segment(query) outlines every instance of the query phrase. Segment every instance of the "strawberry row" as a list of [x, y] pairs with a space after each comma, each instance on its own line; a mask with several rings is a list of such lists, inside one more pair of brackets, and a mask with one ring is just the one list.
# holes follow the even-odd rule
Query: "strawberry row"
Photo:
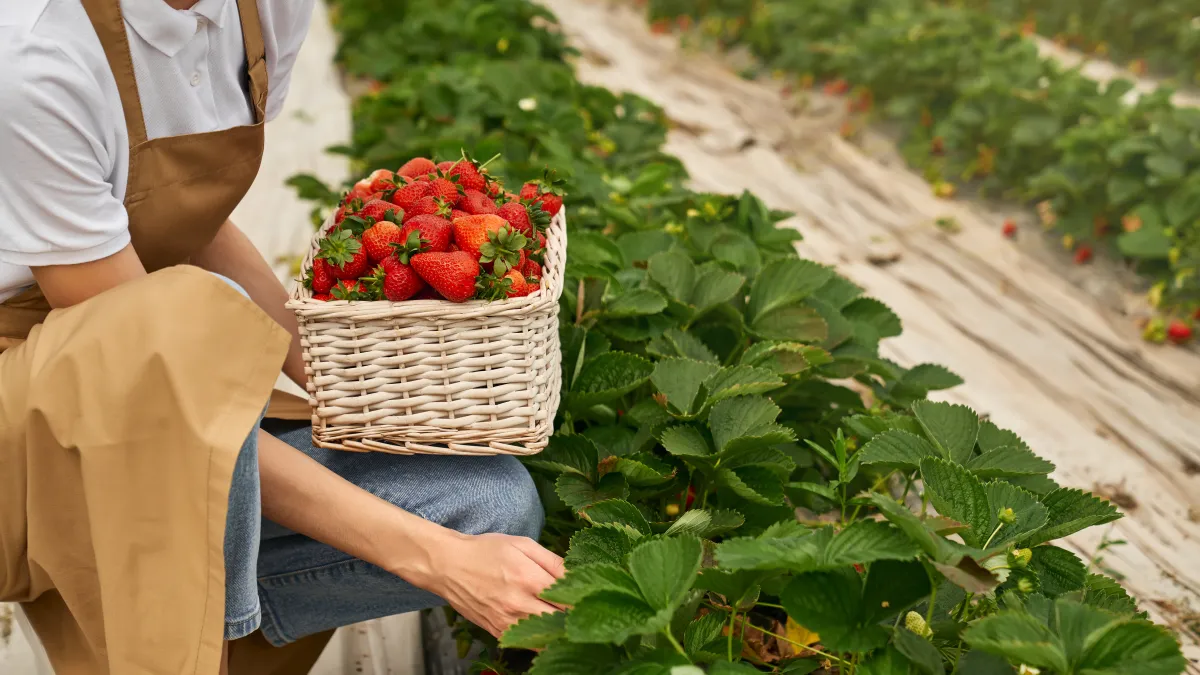
[[397, 170], [377, 169], [344, 194], [334, 214], [332, 226], [319, 240], [317, 253], [303, 280], [315, 300], [375, 301], [444, 300], [463, 302], [473, 299], [495, 300], [529, 295], [539, 290], [546, 243], [545, 229], [562, 208], [562, 184], [548, 171], [544, 179], [525, 183], [518, 195], [505, 191], [502, 181], [490, 175], [486, 167], [465, 153], [460, 160], [437, 163], [425, 157], [411, 159]]
[[[650, 16], [659, 31], [696, 26], [693, 35], [725, 47], [744, 46], [757, 56], [762, 68], [785, 80], [785, 93], [824, 80], [826, 93], [849, 95], [850, 112], [898, 122], [905, 158], [923, 171], [938, 196], [950, 197], [961, 184], [990, 197], [1000, 195], [1035, 203], [1044, 226], [1057, 232], [1078, 265], [1105, 251], [1124, 258], [1148, 280], [1147, 300], [1162, 315], [1146, 333], [1151, 340], [1168, 337], [1153, 327], [1174, 322], [1188, 326], [1200, 317], [1200, 147], [1188, 139], [1200, 138], [1200, 113], [1173, 105], [1166, 89], [1126, 102], [1133, 83], [1117, 80], [1104, 86], [1041, 56], [1017, 26], [975, 10], [917, 0], [849, 0], [832, 4], [818, 0], [648, 0]], [[842, 133], [852, 134], [859, 119], [847, 123]]]

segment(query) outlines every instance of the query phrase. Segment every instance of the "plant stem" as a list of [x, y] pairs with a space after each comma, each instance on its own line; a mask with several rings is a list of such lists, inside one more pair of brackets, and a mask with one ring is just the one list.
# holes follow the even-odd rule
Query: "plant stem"
[[577, 296], [576, 300], [577, 304], [576, 311], [575, 325], [579, 326], [582, 322], [584, 310], [585, 288], [585, 282], [582, 278], [578, 284]]
[[[883, 486], [891, 477], [896, 470], [892, 470], [875, 482], [869, 491], [873, 493]], [[851, 515], [850, 520], [854, 521], [857, 517], [862, 507], [862, 504], [858, 504], [855, 508]]]
[[727, 639], [727, 657], [729, 661], [733, 661], [733, 651], [732, 647], [733, 645], [734, 627], [736, 620], [736, 611], [731, 611], [730, 621], [729, 623]]
[[938, 585], [931, 575], [928, 574], [928, 567], [926, 569], [931, 582], [931, 588], [932, 588], [926, 615], [925, 619], [927, 626], [932, 625], [932, 618], [937, 595]]
[[911, 489], [914, 484], [914, 478], [915, 474], [909, 474], [906, 478], [905, 488], [900, 500], [900, 504], [905, 504], [909, 493]]
[[986, 550], [994, 538], [998, 533], [1004, 526], [1004, 522], [1000, 522], [991, 534], [985, 543], [982, 548]]
[[782, 635], [777, 634], [760, 627], [756, 626], [761, 632], [793, 645], [807, 651], [835, 662], [848, 666], [851, 664], [848, 661], [796, 641], [790, 639]]
[[757, 602], [755, 606], [759, 606], [771, 608], [787, 611], [786, 608], [781, 605], [763, 602]]
[[662, 630], [662, 633], [674, 647], [678, 652], [681, 655], [691, 663], [692, 661], [678, 641], [670, 632], [669, 628]]

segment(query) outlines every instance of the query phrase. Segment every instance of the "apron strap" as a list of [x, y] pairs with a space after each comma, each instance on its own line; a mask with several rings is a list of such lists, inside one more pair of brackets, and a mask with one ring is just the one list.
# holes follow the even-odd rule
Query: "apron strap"
[[241, 23], [243, 39], [246, 54], [250, 95], [255, 109], [255, 123], [265, 122], [268, 87], [268, 76], [265, 55], [265, 43], [263, 38], [257, 0], [238, 0], [238, 7]]
[[117, 85], [124, 113], [131, 149], [147, 141], [147, 135], [133, 63], [119, 0], [81, 0], [103, 48]]

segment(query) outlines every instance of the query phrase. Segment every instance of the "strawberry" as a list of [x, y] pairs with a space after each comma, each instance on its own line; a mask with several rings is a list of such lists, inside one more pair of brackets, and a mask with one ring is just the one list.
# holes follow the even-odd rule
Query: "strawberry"
[[431, 286], [447, 299], [456, 302], [463, 302], [473, 297], [476, 291], [476, 280], [480, 272], [479, 264], [473, 255], [464, 251], [452, 252], [443, 252], [423, 253], [413, 256], [411, 263], [414, 270]]
[[364, 232], [362, 236], [362, 244], [371, 263], [378, 263], [393, 256], [395, 245], [402, 244], [405, 240], [406, 236], [402, 231], [400, 226], [392, 222], [384, 220], [376, 223]]
[[413, 181], [396, 187], [388, 196], [388, 200], [393, 204], [407, 210], [412, 208], [413, 204], [422, 198], [430, 195], [431, 191], [429, 183], [422, 181]]
[[520, 267], [526, 260], [526, 247], [529, 240], [523, 235], [505, 224], [499, 231], [488, 231], [488, 240], [480, 245], [480, 263], [489, 268], [497, 275], [504, 276], [509, 270]]
[[375, 191], [371, 189], [371, 181], [364, 179], [357, 182], [350, 191], [350, 197], [365, 198], [369, 196]]
[[499, 209], [491, 198], [482, 192], [477, 190], [466, 190], [464, 194], [459, 201], [459, 207], [468, 213], [474, 215], [497, 214]]
[[354, 280], [366, 273], [369, 265], [368, 257], [360, 242], [347, 230], [338, 230], [320, 241], [318, 257], [328, 262], [330, 272], [335, 278], [343, 280]]
[[327, 294], [331, 289], [337, 280], [333, 275], [327, 261], [321, 258], [315, 258], [312, 267], [307, 273], [304, 279], [304, 283], [305, 287], [310, 289], [315, 294]]
[[1083, 244], [1075, 251], [1074, 258], [1074, 264], [1081, 265], [1086, 263], [1091, 260], [1093, 253], [1092, 249], [1089, 245]]
[[543, 209], [551, 216], [556, 216], [563, 206], [563, 187], [565, 181], [553, 177], [553, 171], [547, 170], [543, 179], [526, 183], [520, 191], [521, 198], [540, 202]]
[[453, 205], [457, 203], [462, 193], [459, 186], [451, 180], [443, 175], [439, 175], [429, 182], [431, 196], [438, 197]]
[[363, 203], [360, 198], [350, 198], [341, 204], [335, 212], [334, 221], [334, 225], [340, 225], [347, 216], [356, 214], [362, 207]]
[[532, 202], [516, 200], [506, 202], [499, 207], [498, 215], [503, 218], [518, 231], [530, 238], [536, 231], [543, 231], [549, 224], [549, 215], [542, 209], [530, 209]]
[[1176, 319], [1171, 321], [1167, 328], [1166, 333], [1168, 339], [1176, 344], [1182, 344], [1190, 340], [1193, 336], [1193, 331], [1192, 327], [1182, 320]]
[[378, 169], [370, 174], [366, 180], [370, 181], [370, 188], [371, 192], [380, 192], [395, 187], [395, 176], [392, 171], [385, 169]]
[[527, 258], [518, 268], [522, 275], [529, 279], [539, 278], [543, 276], [542, 267], [538, 262]]
[[393, 257], [384, 259], [372, 278], [379, 286], [381, 296], [389, 301], [396, 302], [408, 300], [426, 287], [425, 283], [410, 266]]
[[449, 171], [457, 163], [453, 161], [445, 161], [437, 164], [436, 166], [436, 170], [444, 173]]
[[356, 301], [370, 300], [374, 299], [369, 290], [361, 281], [353, 280], [342, 280], [332, 289], [331, 294], [333, 299], [341, 300]]
[[333, 299], [331, 293], [321, 293], [312, 295], [312, 299], [318, 301], [327, 302]]
[[421, 215], [408, 220], [401, 229], [401, 240], [406, 242], [412, 233], [417, 233], [419, 242], [423, 247], [422, 251], [437, 252], [444, 252], [448, 250], [454, 231], [452, 223], [448, 220], [442, 217], [434, 215]]
[[457, 176], [459, 185], [465, 190], [484, 191], [487, 186], [487, 181], [478, 164], [465, 155], [463, 159], [456, 163], [453, 167], [448, 170], [448, 177], [453, 178]]
[[430, 159], [419, 157], [408, 161], [396, 172], [399, 176], [407, 178], [415, 178], [419, 176], [424, 176], [434, 172], [437, 167]]
[[504, 189], [501, 180], [490, 180], [487, 185], [485, 192], [494, 199], [498, 198], [504, 193]]
[[461, 250], [468, 252], [477, 258], [481, 255], [480, 248], [489, 241], [489, 234], [509, 227], [507, 222], [498, 216], [489, 214], [473, 215], [453, 220], [455, 242]]
[[365, 203], [357, 215], [365, 220], [370, 219], [375, 222], [389, 220], [392, 222], [401, 222], [405, 211], [392, 203], [381, 199], [376, 199]]
[[456, 220], [459, 218], [466, 217], [474, 214], [456, 208], [451, 210], [450, 221]]
[[451, 212], [451, 207], [447, 202], [431, 195], [420, 198], [410, 206], [405, 212], [405, 221], [421, 215], [438, 215], [444, 217], [449, 216]]
[[528, 285], [524, 277], [517, 269], [511, 269], [505, 274], [503, 278], [509, 280], [511, 284], [507, 292], [507, 297], [517, 297], [529, 294]]
[[1002, 228], [1003, 235], [1008, 238], [1014, 238], [1017, 233], [1017, 224], [1011, 219], [1005, 221]]

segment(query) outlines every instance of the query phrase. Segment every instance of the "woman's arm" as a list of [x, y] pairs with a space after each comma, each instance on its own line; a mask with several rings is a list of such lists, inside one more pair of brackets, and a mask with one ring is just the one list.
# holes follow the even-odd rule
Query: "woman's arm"
[[292, 341], [282, 371], [302, 389], [307, 385], [296, 317], [285, 305], [288, 300], [288, 294], [265, 259], [245, 234], [233, 223], [227, 220], [209, 245], [199, 253], [193, 256], [191, 262], [202, 268], [229, 278], [243, 287], [253, 301], [292, 335]]
[[43, 294], [53, 308], [64, 308], [77, 304], [118, 285], [145, 275], [144, 267], [132, 246], [128, 245], [116, 254], [96, 261], [79, 264], [32, 267], [34, 278]]

